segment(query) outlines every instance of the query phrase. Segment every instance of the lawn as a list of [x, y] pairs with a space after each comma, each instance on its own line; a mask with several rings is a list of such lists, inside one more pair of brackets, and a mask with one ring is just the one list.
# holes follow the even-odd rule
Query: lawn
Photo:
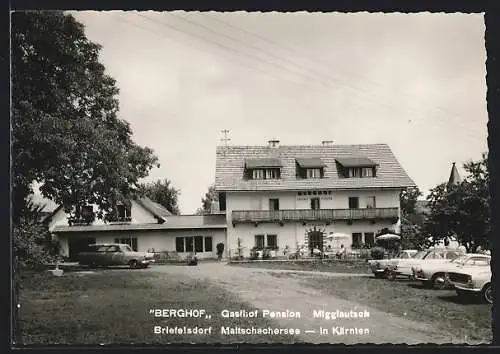
[[[354, 301], [379, 310], [412, 320], [425, 323], [452, 334], [456, 338], [464, 343], [478, 342], [491, 343], [491, 305], [481, 303], [476, 299], [463, 299], [458, 297], [454, 290], [435, 290], [424, 288], [419, 282], [406, 280], [389, 281], [384, 279], [376, 279], [372, 277], [344, 277], [338, 280], [326, 280], [318, 276], [313, 278], [309, 277], [302, 277], [303, 284], [338, 298]], [[289, 277], [290, 275], [283, 273], [273, 273], [277, 277]], [[297, 275], [293, 276], [297, 279]]]
[[337, 261], [285, 261], [254, 261], [252, 262], [240, 262], [229, 263], [230, 266], [241, 267], [249, 267], [269, 269], [298, 270], [309, 271], [328, 272], [351, 273], [362, 273], [371, 274], [368, 264], [363, 262]]
[[[221, 309], [251, 309], [251, 307], [216, 286], [199, 281], [188, 281], [180, 276], [166, 276], [149, 270], [110, 269], [91, 272], [67, 272], [61, 277], [54, 277], [46, 272], [25, 274], [21, 282], [20, 303], [18, 323], [17, 345], [87, 344], [139, 344], [196, 343], [234, 343], [238, 342], [257, 343], [275, 342], [286, 343], [298, 342], [295, 337], [284, 335], [238, 335], [228, 336], [220, 333], [221, 326], [244, 326], [266, 327], [272, 324], [261, 318], [247, 318], [243, 323], [237, 319], [228, 319], [220, 317]], [[150, 309], [205, 309], [207, 313], [212, 315], [211, 321], [204, 318], [156, 318], [150, 313]], [[188, 327], [212, 327], [212, 335], [189, 335], [179, 334], [173, 335], [153, 334], [153, 325]]]

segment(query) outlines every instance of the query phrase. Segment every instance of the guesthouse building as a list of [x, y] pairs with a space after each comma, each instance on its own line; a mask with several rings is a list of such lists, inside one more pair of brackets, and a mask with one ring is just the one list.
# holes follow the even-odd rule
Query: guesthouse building
[[329, 246], [335, 249], [342, 245], [349, 250], [373, 245], [377, 231], [388, 228], [397, 232], [400, 224], [400, 194], [403, 188], [416, 186], [386, 144], [338, 145], [325, 143], [305, 146], [281, 146], [278, 140], [273, 140], [262, 146], [218, 146], [216, 152], [216, 177], [215, 186], [219, 196], [220, 210], [225, 212], [227, 224], [227, 246], [232, 255], [239, 254], [248, 257], [252, 249], [269, 248], [279, 253], [294, 252], [299, 246], [311, 250], [315, 248], [322, 250]]

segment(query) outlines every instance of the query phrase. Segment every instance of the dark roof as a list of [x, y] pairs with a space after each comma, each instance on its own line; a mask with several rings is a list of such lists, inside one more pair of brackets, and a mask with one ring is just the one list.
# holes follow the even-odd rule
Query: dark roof
[[85, 232], [108, 231], [130, 231], [134, 230], [138, 231], [143, 230], [178, 230], [201, 229], [226, 229], [226, 219], [225, 215], [173, 215], [168, 218], [168, 221], [162, 224], [114, 224], [94, 225], [72, 226], [55, 226], [52, 232], [56, 233], [69, 232]]
[[362, 157], [347, 157], [345, 158], [336, 158], [336, 161], [342, 165], [344, 167], [370, 167], [378, 165], [375, 162], [368, 158]]
[[296, 161], [299, 166], [303, 168], [315, 168], [326, 167], [326, 166], [322, 160], [318, 157], [308, 157], [304, 158], [296, 158]]
[[245, 162], [245, 166], [250, 169], [255, 168], [276, 167], [282, 167], [282, 163], [279, 159], [271, 158], [260, 158], [258, 159], [246, 159]]
[[448, 184], [455, 184], [453, 185], [459, 184], [461, 179], [460, 178], [455, 162], [452, 163], [452, 168], [451, 170], [449, 179]]
[[[387, 144], [367, 144], [363, 145], [325, 145], [303, 146], [281, 146], [273, 148], [266, 146], [218, 146], [216, 152], [216, 190], [221, 191], [281, 190], [326, 189], [380, 188], [399, 188], [416, 186], [413, 181], [399, 163]], [[265, 158], [279, 159], [283, 165], [280, 179], [248, 180], [243, 178], [246, 159], [267, 159]], [[370, 160], [378, 165], [376, 177], [370, 178], [342, 178], [337, 168], [336, 159], [363, 157]], [[296, 174], [296, 158], [320, 157], [325, 166], [324, 178], [312, 179], [297, 179]]]

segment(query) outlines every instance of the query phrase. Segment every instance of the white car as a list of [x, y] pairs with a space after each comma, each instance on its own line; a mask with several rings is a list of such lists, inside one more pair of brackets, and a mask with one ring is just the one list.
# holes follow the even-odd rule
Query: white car
[[493, 304], [494, 300], [491, 282], [491, 267], [478, 267], [468, 269], [465, 271], [461, 270], [460, 272], [452, 272], [448, 273], [450, 283], [455, 287], [458, 296], [479, 295], [483, 301], [488, 303]]
[[458, 249], [431, 249], [426, 251], [420, 252], [413, 257], [409, 259], [395, 260], [388, 265], [387, 279], [391, 280], [395, 280], [398, 276], [402, 276], [410, 278], [413, 278], [413, 274], [412, 267], [417, 267], [424, 263], [431, 262], [431, 263], [438, 262], [442, 262], [442, 260], [451, 260], [456, 258], [460, 255], [465, 254], [465, 251]]
[[416, 255], [420, 251], [414, 250], [402, 250], [396, 257], [389, 259], [373, 260], [369, 260], [368, 262], [371, 269], [376, 278], [380, 278], [385, 277], [388, 271], [388, 267], [392, 262], [404, 259], [409, 259]]
[[437, 259], [430, 260], [412, 268], [414, 278], [424, 283], [424, 284], [437, 289], [445, 289], [450, 287], [450, 284], [448, 280], [448, 272], [465, 272], [480, 267], [489, 267], [490, 265], [491, 256], [483, 254], [472, 254], [463, 254], [452, 260], [444, 259], [441, 260]]

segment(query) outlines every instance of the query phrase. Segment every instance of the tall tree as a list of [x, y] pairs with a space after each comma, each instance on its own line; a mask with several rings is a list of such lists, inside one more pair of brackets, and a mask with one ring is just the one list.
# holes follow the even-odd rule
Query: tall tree
[[170, 180], [165, 179], [163, 180], [158, 180], [154, 182], [139, 185], [138, 192], [139, 196], [145, 196], [156, 202], [160, 204], [170, 211], [173, 215], [179, 215], [180, 213], [178, 202], [178, 198], [180, 194], [180, 190], [173, 187]]
[[216, 202], [218, 202], [218, 195], [215, 188], [215, 184], [214, 186], [213, 184], [209, 186], [208, 190], [205, 194], [205, 196], [201, 199], [202, 207], [197, 210], [197, 214], [202, 214], [211, 213], [212, 209], [212, 204]]
[[400, 196], [401, 214], [401, 246], [405, 249], [419, 249], [428, 246], [429, 243], [427, 239], [427, 235], [422, 231], [423, 217], [416, 208], [418, 197], [422, 196], [422, 192], [416, 187], [410, 187], [403, 190]]
[[84, 203], [93, 203], [99, 207], [98, 216], [102, 217], [113, 211], [117, 199], [127, 198], [135, 192], [139, 179], [147, 176], [151, 168], [158, 165], [152, 149], [134, 144], [130, 124], [118, 118], [118, 91], [114, 79], [105, 74], [105, 68], [99, 61], [100, 46], [88, 40], [85, 35], [83, 25], [61, 11], [41, 12], [16, 12], [12, 14], [12, 113], [13, 213], [14, 223], [19, 221], [28, 197], [32, 192], [33, 182], [39, 182], [42, 195], [65, 207], [70, 216], [76, 207]]
[[490, 223], [489, 194], [489, 176], [487, 166], [487, 154], [485, 153], [480, 161], [465, 163], [464, 168], [467, 175], [461, 183], [453, 185], [443, 183], [432, 189], [428, 197], [430, 211], [425, 227], [428, 233], [439, 239], [455, 235], [460, 243], [464, 245], [468, 251], [475, 251], [477, 247], [488, 248], [489, 244]]

